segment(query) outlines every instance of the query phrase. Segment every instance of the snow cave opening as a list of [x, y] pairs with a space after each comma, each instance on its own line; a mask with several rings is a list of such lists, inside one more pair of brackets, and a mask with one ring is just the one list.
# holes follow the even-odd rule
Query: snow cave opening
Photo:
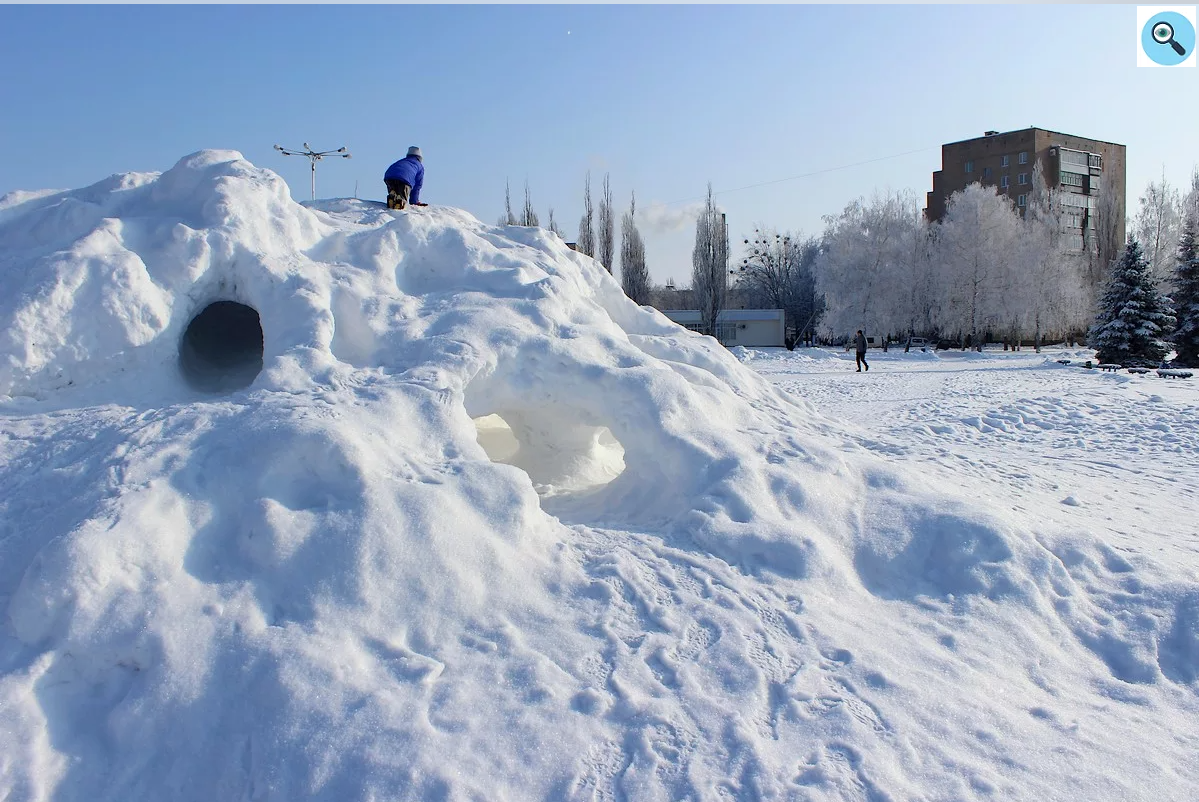
[[624, 448], [607, 427], [588, 425], [572, 418], [545, 410], [523, 412], [507, 411], [501, 414], [494, 413], [474, 418], [478, 441], [492, 461], [517, 467], [528, 474], [539, 494], [545, 497], [572, 495], [596, 490], [610, 483], [625, 470]]
[[250, 386], [263, 368], [264, 340], [259, 313], [251, 307], [232, 301], [216, 301], [206, 307], [190, 321], [180, 343], [179, 365], [184, 378], [193, 389], [205, 392], [228, 393]]

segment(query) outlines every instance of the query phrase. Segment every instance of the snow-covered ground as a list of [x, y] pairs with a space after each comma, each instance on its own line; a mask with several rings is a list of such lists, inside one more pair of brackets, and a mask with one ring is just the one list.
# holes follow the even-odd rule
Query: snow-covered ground
[[869, 433], [860, 442], [923, 476], [929, 464], [949, 472], [951, 482], [976, 478], [983, 492], [996, 497], [999, 505], [1091, 531], [1117, 549], [1152, 555], [1187, 568], [1191, 577], [1199, 576], [1199, 462], [1199, 382], [1084, 368], [1086, 361], [1096, 362], [1092, 349], [1058, 347], [1009, 351], [869, 352], [870, 373], [855, 374], [853, 356], [833, 349], [810, 349], [789, 353], [776, 348], [743, 352], [742, 359], [784, 390], [811, 401], [825, 414], [849, 420]]
[[77, 191], [20, 193], [0, 200], [0, 800], [13, 800], [946, 800], [1191, 800], [1199, 787], [1199, 570], [1195, 498], [1198, 386], [1192, 381], [1102, 374], [1055, 363], [1062, 354], [871, 354], [872, 371], [858, 375], [844, 352], [725, 349], [629, 302], [606, 271], [540, 229], [488, 226], [450, 207], [397, 213], [365, 200], [294, 204], [280, 178], [226, 151], [201, 151], [163, 173], [129, 173]]

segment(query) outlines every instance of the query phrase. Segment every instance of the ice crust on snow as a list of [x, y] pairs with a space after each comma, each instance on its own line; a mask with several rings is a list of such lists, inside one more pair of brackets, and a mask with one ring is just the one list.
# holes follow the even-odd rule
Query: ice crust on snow
[[[165, 172], [121, 174], [82, 190], [9, 194], [0, 200], [0, 601], [6, 612], [0, 651], [0, 799], [871, 799], [1054, 798], [1069, 789], [1087, 798], [1159, 799], [1197, 780], [1199, 621], [1193, 580], [1129, 562], [1096, 538], [1003, 514], [960, 475], [933, 488], [878, 456], [887, 450], [762, 377], [794, 355], [727, 350], [628, 300], [606, 270], [540, 228], [493, 227], [446, 206], [398, 214], [366, 200], [293, 203], [283, 180], [231, 151], [200, 151]], [[188, 382], [179, 360], [188, 325], [213, 302], [238, 302], [260, 316], [262, 368], [245, 388], [211, 393]], [[1037, 416], [1001, 414], [966, 422], [978, 434], [1038, 427]], [[1039, 418], [1067, 428], [1059, 409]]]

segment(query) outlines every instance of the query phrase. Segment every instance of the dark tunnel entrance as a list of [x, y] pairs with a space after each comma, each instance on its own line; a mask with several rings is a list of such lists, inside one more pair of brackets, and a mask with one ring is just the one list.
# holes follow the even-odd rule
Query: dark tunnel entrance
[[218, 301], [209, 305], [192, 319], [185, 332], [180, 346], [179, 365], [184, 378], [193, 389], [205, 392], [227, 393], [248, 387], [262, 370], [264, 345], [263, 333], [258, 312], [250, 307], [233, 301]]

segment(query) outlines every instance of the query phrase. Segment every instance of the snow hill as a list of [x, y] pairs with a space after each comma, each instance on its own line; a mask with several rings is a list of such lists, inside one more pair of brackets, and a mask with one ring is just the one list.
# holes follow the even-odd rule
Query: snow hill
[[723, 348], [626, 299], [608, 272], [542, 229], [486, 226], [460, 210], [434, 206], [401, 214], [363, 200], [295, 204], [281, 178], [229, 151], [200, 151], [163, 173], [122, 174], [82, 190], [9, 194], [0, 200], [0, 761], [2, 800], [906, 800], [1188, 800], [1199, 786], [1199, 588], [1193, 570], [1125, 557], [1094, 535], [998, 508], [966, 470], [914, 477], [809, 403], [774, 386]]

